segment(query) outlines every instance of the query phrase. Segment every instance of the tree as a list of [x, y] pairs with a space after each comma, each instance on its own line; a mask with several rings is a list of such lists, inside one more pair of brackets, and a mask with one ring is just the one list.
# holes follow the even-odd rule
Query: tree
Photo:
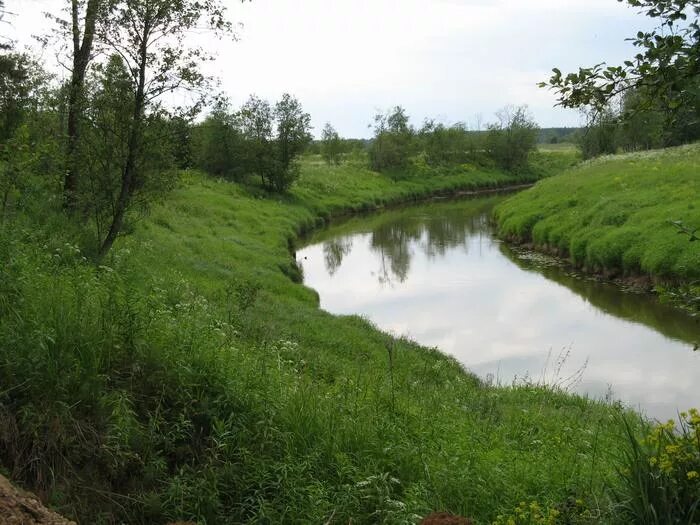
[[[129, 136], [125, 152], [119, 193], [114, 205], [110, 226], [99, 250], [98, 257], [102, 258], [108, 253], [123, 227], [125, 216], [131, 204], [134, 193], [144, 184], [142, 166], [143, 162], [146, 121], [149, 112], [163, 111], [158, 101], [163, 95], [184, 89], [203, 94], [208, 79], [199, 71], [199, 63], [210, 58], [201, 48], [187, 46], [188, 33], [204, 23], [219, 34], [231, 31], [231, 26], [225, 17], [225, 8], [216, 0], [120, 0], [111, 10], [110, 23], [106, 24], [100, 36], [122, 59], [131, 76], [133, 103], [130, 117]], [[190, 108], [181, 108], [184, 114], [193, 115], [202, 107], [203, 95]]]
[[427, 120], [420, 131], [420, 135], [428, 164], [433, 165], [453, 165], [466, 162], [474, 150], [473, 141], [475, 136], [470, 136], [465, 124], [458, 123], [448, 127], [441, 123], [437, 123], [433, 120]]
[[[79, 159], [82, 165], [78, 204], [80, 210], [93, 219], [98, 249], [105, 237], [112, 220], [120, 193], [123, 170], [128, 152], [134, 102], [131, 75], [119, 55], [113, 55], [105, 65], [98, 65], [92, 78], [86, 86], [86, 112], [82, 130], [80, 155]], [[139, 175], [132, 194], [130, 206], [132, 210], [146, 211], [150, 202], [172, 187], [175, 178], [171, 176], [176, 166], [170, 120], [160, 112], [152, 111], [145, 117], [143, 149], [139, 158], [138, 171]]]
[[41, 83], [45, 80], [38, 65], [30, 56], [24, 53], [9, 52], [0, 54], [0, 144], [11, 138], [24, 119], [31, 106], [36, 103], [36, 91]]
[[278, 161], [275, 165], [275, 169], [269, 182], [269, 186], [276, 191], [286, 191], [298, 177], [299, 171], [296, 159], [305, 149], [311, 140], [311, 118], [309, 114], [304, 112], [299, 100], [289, 94], [284, 94], [275, 107], [274, 113], [276, 121], [277, 131], [276, 143], [278, 155]]
[[413, 153], [415, 131], [409, 123], [409, 118], [404, 108], [397, 106], [388, 112], [375, 115], [375, 135], [369, 151], [371, 168], [380, 171], [391, 169], [406, 168]]
[[330, 123], [326, 123], [322, 132], [321, 149], [321, 153], [325, 161], [330, 165], [338, 165], [340, 162], [340, 157], [342, 153], [342, 142], [338, 133]]
[[526, 106], [515, 107], [507, 106], [497, 113], [498, 122], [490, 125], [486, 141], [486, 148], [488, 153], [498, 166], [507, 171], [516, 171], [525, 167], [530, 153], [536, 148], [538, 132], [538, 127], [528, 113]]
[[193, 153], [196, 166], [215, 176], [239, 181], [246, 170], [246, 144], [240, 122], [240, 115], [232, 112], [227, 101], [223, 100], [217, 104], [204, 121], [195, 128], [193, 134]]
[[590, 111], [587, 116], [588, 120], [586, 127], [578, 140], [578, 144], [581, 150], [584, 159], [589, 159], [597, 156], [616, 153], [618, 148], [619, 140], [619, 121], [613, 110], [609, 108], [605, 108], [597, 111]]
[[255, 174], [260, 177], [263, 186], [267, 186], [273, 175], [275, 168], [273, 133], [274, 124], [273, 119], [273, 111], [270, 103], [253, 95], [249, 99], [241, 108], [239, 115], [242, 130], [246, 143], [246, 153], [245, 158], [246, 172]]
[[0, 224], [4, 221], [9, 208], [11, 196], [20, 196], [22, 187], [26, 185], [28, 176], [37, 163], [44, 145], [39, 146], [33, 145], [29, 123], [41, 104], [40, 97], [41, 86], [48, 78], [36, 62], [27, 53], [10, 52], [0, 54]]
[[[634, 110], [648, 110], [654, 108], [664, 111], [669, 120], [669, 125], [674, 125], [679, 115], [684, 115], [687, 121], [689, 111], [691, 123], [697, 124], [700, 114], [700, 3], [696, 0], [618, 0], [640, 9], [642, 13], [659, 21], [659, 28], [646, 32], [640, 31], [631, 41], [641, 51], [621, 66], [608, 66], [603, 63], [564, 75], [557, 67], [549, 81], [540, 83], [540, 87], [549, 87], [558, 94], [558, 105], [570, 108], [590, 108], [595, 111], [604, 111], [616, 97], [628, 91], [635, 91], [645, 97], [634, 106]], [[700, 126], [695, 131], [700, 137]]]
[[72, 58], [73, 62], [69, 87], [67, 125], [67, 163], [64, 181], [64, 197], [66, 205], [69, 210], [75, 210], [78, 190], [80, 162], [79, 157], [80, 125], [84, 110], [84, 98], [85, 80], [92, 53], [98, 19], [107, 2], [103, 0], [88, 0], [84, 10], [82, 29], [80, 23], [81, 9], [83, 2], [76, 0], [71, 0], [71, 14]]

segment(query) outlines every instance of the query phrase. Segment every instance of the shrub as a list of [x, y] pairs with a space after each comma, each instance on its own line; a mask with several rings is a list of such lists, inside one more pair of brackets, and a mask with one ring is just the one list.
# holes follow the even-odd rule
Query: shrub
[[508, 171], [516, 171], [525, 167], [530, 153], [536, 149], [538, 131], [538, 127], [529, 114], [525, 106], [519, 107], [506, 107], [497, 114], [499, 122], [489, 126], [489, 130], [486, 141], [486, 150], [499, 167]]
[[700, 516], [700, 412], [694, 408], [687, 413], [680, 413], [678, 426], [673, 420], [652, 426], [641, 441], [635, 434], [630, 423], [625, 421], [628, 439], [628, 447], [624, 454], [621, 467], [619, 471], [622, 483], [616, 494], [621, 516], [626, 523], [696, 523]]

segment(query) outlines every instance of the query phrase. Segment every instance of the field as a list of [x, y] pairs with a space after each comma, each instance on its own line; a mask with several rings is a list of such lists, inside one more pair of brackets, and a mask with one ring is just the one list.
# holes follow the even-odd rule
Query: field
[[353, 165], [332, 168], [307, 160], [299, 183], [287, 198], [270, 198], [259, 190], [188, 173], [175, 193], [119, 243], [112, 257], [97, 268], [85, 261], [78, 248], [53, 233], [57, 217], [40, 226], [28, 222], [1, 239], [3, 289], [0, 376], [1, 459], [7, 475], [46, 496], [55, 508], [86, 523], [160, 523], [178, 518], [206, 523], [368, 523], [410, 523], [432, 510], [451, 510], [487, 523], [525, 501], [536, 501], [545, 509], [579, 497], [595, 514], [607, 510], [605, 484], [614, 478], [615, 459], [624, 440], [620, 409], [528, 383], [506, 388], [487, 387], [448, 357], [405, 340], [394, 340], [359, 317], [334, 317], [318, 309], [315, 292], [298, 284], [301, 277], [289, 251], [298, 233], [321, 225], [331, 216], [422, 197], [432, 193], [523, 182], [521, 178], [466, 167], [452, 173], [395, 181]]
[[659, 284], [689, 284], [700, 278], [700, 242], [690, 242], [693, 230], [700, 226], [700, 144], [676, 148], [602, 158], [584, 163], [564, 174], [539, 183], [533, 188], [514, 197], [495, 210], [500, 232], [506, 238], [555, 252], [569, 258], [574, 265], [610, 277], [646, 277]]

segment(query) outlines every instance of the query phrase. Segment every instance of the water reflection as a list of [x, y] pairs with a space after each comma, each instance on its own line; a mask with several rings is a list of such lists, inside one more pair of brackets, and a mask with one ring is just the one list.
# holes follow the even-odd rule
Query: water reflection
[[527, 253], [523, 254], [505, 245], [501, 245], [501, 252], [523, 270], [537, 272], [575, 292], [592, 305], [619, 318], [635, 322], [640, 322], [673, 339], [694, 344], [700, 343], [700, 319], [682, 315], [670, 305], [661, 303], [652, 295], [632, 292], [621, 293], [619, 287], [613, 284], [601, 282], [593, 278], [574, 273], [555, 264], [551, 265], [534, 263]]
[[352, 237], [349, 236], [345, 237], [340, 237], [326, 241], [323, 245], [323, 249], [326, 268], [330, 276], [334, 275], [342, 263], [343, 257], [349, 254], [353, 247]]
[[[404, 283], [409, 273], [413, 251], [416, 247], [429, 259], [444, 256], [447, 250], [458, 248], [469, 250], [469, 244], [465, 242], [468, 237], [490, 235], [490, 230], [487, 212], [501, 197], [494, 198], [464, 201], [456, 207], [443, 203], [434, 203], [415, 208], [394, 211], [380, 216], [382, 220], [373, 223], [371, 219], [355, 219], [344, 224], [343, 228], [352, 228], [355, 224], [359, 228], [366, 228], [368, 222], [373, 224], [369, 232], [371, 248], [378, 262], [378, 267], [374, 274], [380, 284]], [[337, 234], [335, 229], [330, 229], [315, 236], [312, 242], [322, 244], [324, 253], [326, 270], [330, 276], [334, 275], [342, 264], [344, 257], [351, 252], [356, 231], [348, 235]], [[328, 240], [321, 240], [331, 235]]]
[[646, 296], [622, 293], [617, 287], [574, 277], [558, 266], [541, 266], [513, 252], [491, 236], [488, 219], [491, 208], [502, 196], [484, 199], [429, 204], [351, 220], [320, 233], [300, 253], [307, 285], [319, 291], [322, 307], [332, 313], [362, 313], [383, 328], [453, 354], [477, 374], [507, 383], [525, 376], [555, 384], [571, 377], [577, 391], [604, 398], [611, 390], [615, 396], [632, 405], [640, 406], [652, 417], [672, 417], [677, 409], [700, 405], [700, 391], [694, 387], [700, 374], [700, 354], [692, 351], [693, 343], [700, 339], [699, 322]]

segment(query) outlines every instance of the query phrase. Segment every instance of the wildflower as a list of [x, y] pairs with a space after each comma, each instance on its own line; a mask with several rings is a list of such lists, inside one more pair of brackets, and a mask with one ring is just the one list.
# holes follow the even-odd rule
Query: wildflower
[[687, 472], [687, 479], [690, 480], [697, 479], [700, 475], [697, 471], [694, 470], [692, 471]]

